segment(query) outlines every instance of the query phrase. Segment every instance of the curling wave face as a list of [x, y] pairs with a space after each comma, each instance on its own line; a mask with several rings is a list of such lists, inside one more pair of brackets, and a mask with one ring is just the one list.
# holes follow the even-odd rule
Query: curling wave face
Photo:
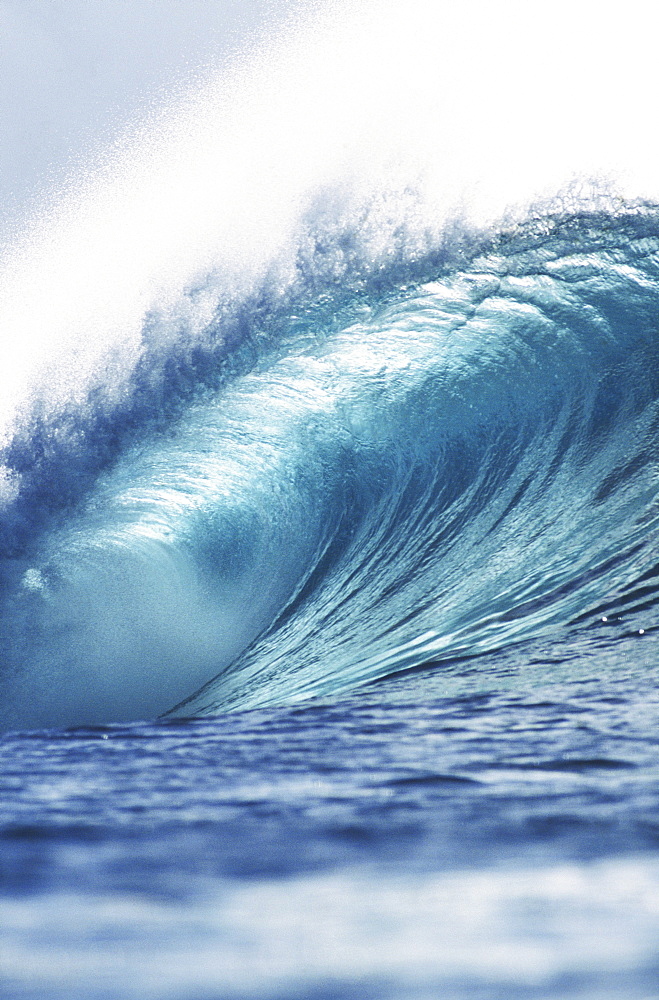
[[368, 1], [310, 6], [308, 17], [166, 107], [123, 137], [101, 168], [77, 178], [7, 249], [0, 270], [0, 724], [2, 728], [99, 722], [277, 704], [333, 692], [427, 663], [460, 673], [460, 659], [549, 633], [576, 635], [584, 650], [602, 625], [646, 631], [655, 595], [658, 217], [655, 57], [645, 4], [633, 0], [621, 11], [560, 0], [547, 15], [517, 1], [450, 3]]
[[[362, 266], [344, 249], [359, 242], [359, 232], [338, 225], [308, 228], [296, 261], [297, 278], [284, 297], [265, 283], [249, 299], [217, 306], [204, 341], [172, 338], [168, 353], [147, 351], [131, 377], [130, 390], [111, 405], [89, 393], [84, 406], [64, 413], [55, 427], [34, 411], [4, 450], [5, 467], [21, 486], [7, 493], [4, 512], [2, 722], [5, 727], [85, 723], [146, 717], [171, 710], [186, 715], [285, 703], [332, 693], [406, 669], [428, 665], [442, 669], [471, 656], [544, 634], [575, 634], [584, 647], [592, 641], [593, 625], [624, 611], [654, 606], [656, 598], [656, 452], [659, 412], [659, 209], [639, 204], [581, 212], [547, 212], [486, 237], [456, 226], [422, 254], [404, 245], [387, 266]], [[145, 341], [164, 319], [152, 313], [144, 328]], [[344, 263], [337, 285], [336, 247]], [[188, 296], [204, 296], [201, 282]]]

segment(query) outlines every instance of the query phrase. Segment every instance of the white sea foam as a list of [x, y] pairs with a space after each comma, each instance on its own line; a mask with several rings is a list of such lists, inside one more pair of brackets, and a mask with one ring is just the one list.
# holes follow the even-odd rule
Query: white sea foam
[[[458, 211], [481, 223], [497, 219], [512, 206], [564, 189], [576, 176], [605, 179], [626, 195], [658, 196], [656, 129], [650, 127], [655, 112], [654, 10], [638, 0], [625, 6], [625, 13], [590, 2], [558, 3], [543, 11], [515, 0], [439, 4], [422, 0], [403, 5], [382, 1], [321, 7], [266, 46], [247, 52], [234, 68], [138, 126], [112, 150], [103, 168], [73, 181], [66, 195], [48, 204], [11, 251], [0, 275], [3, 389], [0, 405], [0, 441], [9, 439], [18, 414], [38, 403], [48, 410], [84, 401], [89, 386], [101, 383], [110, 399], [120, 396], [142, 350], [143, 317], [153, 307], [175, 316], [181, 291], [212, 270], [221, 275], [222, 295], [242, 295], [296, 239], [301, 215], [321, 190], [351, 188], [355, 206], [375, 191], [388, 192], [370, 238], [369, 253], [386, 257], [390, 234], [400, 222], [424, 234]], [[215, 304], [212, 295], [186, 317], [191, 339], [205, 327]], [[569, 190], [576, 201], [592, 194], [586, 182]], [[418, 199], [416, 214], [410, 211], [410, 186]]]

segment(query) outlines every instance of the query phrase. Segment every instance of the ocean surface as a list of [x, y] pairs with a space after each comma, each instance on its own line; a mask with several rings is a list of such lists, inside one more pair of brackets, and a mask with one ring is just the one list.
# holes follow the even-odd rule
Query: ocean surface
[[[442, 117], [441, 170], [429, 180], [378, 144], [397, 130], [388, 113], [369, 131], [374, 109], [409, 108], [399, 91], [372, 87], [356, 119], [350, 78], [339, 93], [328, 85], [356, 28], [349, 18], [250, 56], [252, 68], [210, 85], [125, 143], [107, 169], [69, 187], [4, 254], [1, 315], [5, 391], [0, 406], [0, 995], [14, 1000], [649, 1000], [659, 996], [659, 463], [659, 192], [557, 167], [554, 188], [508, 135], [458, 192], [466, 155]], [[512, 162], [526, 171], [518, 200], [494, 173]], [[489, 26], [474, 29], [466, 16], [451, 32], [473, 32], [482, 55]], [[571, 130], [554, 144], [571, 151]]]

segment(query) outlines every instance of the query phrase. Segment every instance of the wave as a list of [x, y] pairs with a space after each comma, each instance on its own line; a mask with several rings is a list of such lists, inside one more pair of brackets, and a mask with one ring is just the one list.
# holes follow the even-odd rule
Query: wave
[[[201, 168], [187, 109], [153, 181], [150, 156], [79, 193], [16, 253], [5, 272], [4, 328], [15, 351], [5, 382], [0, 483], [1, 723], [3, 727], [75, 724], [251, 708], [328, 695], [395, 673], [500, 649], [525, 639], [587, 632], [593, 622], [655, 606], [657, 507], [659, 206], [651, 199], [625, 198], [600, 181], [564, 188], [561, 195], [506, 212], [508, 189], [499, 191], [490, 214], [471, 210], [454, 191], [439, 201], [388, 167], [362, 183], [341, 165], [334, 179], [317, 165], [336, 135], [292, 178], [284, 169], [306, 145], [284, 129], [285, 157], [240, 173], [246, 134], [259, 133], [265, 149], [273, 135], [260, 116], [231, 134], [233, 160], [217, 180], [217, 139]], [[278, 172], [277, 184], [251, 199], [269, 169]], [[170, 212], [164, 230], [153, 221]]]
[[[462, 232], [419, 260], [402, 257], [385, 272], [360, 276], [333, 294], [317, 288], [318, 268], [311, 268], [293, 300], [275, 309], [264, 295], [239, 313], [248, 328], [236, 345], [183, 357], [174, 343], [168, 367], [137, 367], [129, 404], [101, 417], [86, 407], [76, 432], [44, 462], [40, 436], [31, 425], [5, 452], [5, 463], [28, 478], [4, 522], [12, 526], [15, 550], [4, 563], [4, 703], [12, 723], [28, 705], [28, 720], [64, 716], [65, 720], [133, 717], [173, 708], [187, 714], [278, 704], [330, 693], [415, 666], [492, 650], [559, 626], [569, 630], [641, 588], [646, 604], [655, 600], [656, 459], [659, 395], [657, 352], [659, 209], [641, 204], [616, 212], [544, 215], [480, 242]], [[74, 507], [69, 503], [72, 476], [81, 492]]]
[[[202, 714], [233, 707], [253, 707], [324, 695], [398, 671], [490, 651], [559, 626], [568, 630], [640, 604], [646, 611], [656, 604], [656, 438], [658, 425], [657, 326], [657, 216], [654, 207], [627, 216], [593, 215], [539, 220], [499, 238], [465, 267], [443, 278], [408, 286], [390, 300], [376, 302], [355, 322], [333, 335], [303, 368], [303, 379], [320, 363], [325, 396], [329, 371], [337, 371], [340, 388], [306, 442], [305, 465], [312, 459], [314, 494], [322, 480], [320, 540], [287, 605], [252, 647], [176, 711]], [[297, 384], [287, 361], [285, 384]]]

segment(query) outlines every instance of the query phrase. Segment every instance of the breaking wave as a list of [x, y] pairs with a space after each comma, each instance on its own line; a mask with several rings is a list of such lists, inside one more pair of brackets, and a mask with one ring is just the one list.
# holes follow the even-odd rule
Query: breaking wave
[[[411, 668], [442, 664], [547, 634], [590, 635], [591, 624], [656, 603], [657, 439], [659, 432], [659, 210], [652, 200], [618, 196], [602, 181], [562, 188], [563, 195], [508, 211], [504, 189], [489, 212], [471, 210], [449, 185], [439, 199], [392, 167], [362, 169], [359, 181], [341, 160], [332, 177], [318, 166], [328, 142], [290, 178], [286, 170], [306, 146], [291, 126], [266, 165], [245, 157], [248, 134], [269, 145], [263, 114], [239, 126], [224, 117], [228, 98], [216, 118], [232, 142], [228, 167], [205, 119], [193, 138], [173, 125], [154, 181], [147, 160], [79, 191], [20, 247], [5, 269], [4, 341], [11, 346], [4, 404], [0, 486], [2, 661], [0, 718], [4, 727], [74, 724], [274, 705], [329, 694]], [[213, 151], [202, 164], [196, 152], [201, 138]], [[260, 190], [274, 170], [278, 183]]]

